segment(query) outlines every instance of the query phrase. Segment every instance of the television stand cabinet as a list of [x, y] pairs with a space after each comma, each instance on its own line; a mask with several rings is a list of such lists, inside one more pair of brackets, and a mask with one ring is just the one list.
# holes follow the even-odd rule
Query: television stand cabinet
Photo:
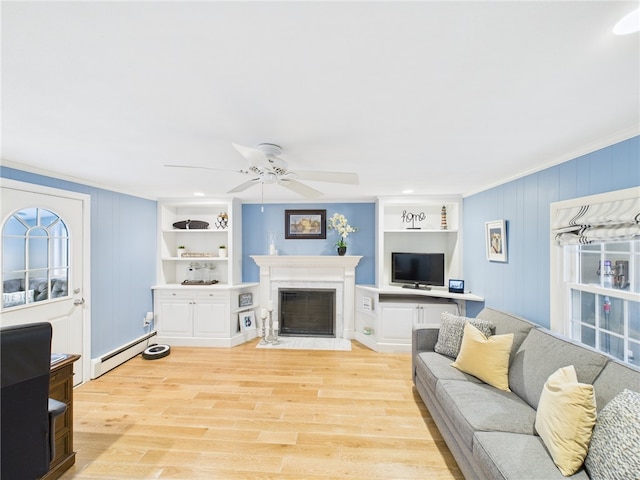
[[428, 290], [390, 286], [379, 288], [373, 286], [355, 285], [355, 340], [375, 351], [386, 353], [411, 352], [411, 338], [413, 326], [419, 324], [439, 324], [443, 310], [457, 315], [464, 315], [466, 311], [466, 301], [483, 302], [484, 298], [470, 293], [458, 294], [434, 288]]

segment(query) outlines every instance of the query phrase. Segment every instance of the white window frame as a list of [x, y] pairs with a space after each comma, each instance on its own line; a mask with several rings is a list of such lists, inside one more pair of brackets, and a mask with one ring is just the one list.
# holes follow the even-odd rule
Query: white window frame
[[[5, 275], [17, 274], [22, 276], [25, 282], [24, 303], [5, 307], [4, 302], [0, 303], [0, 310], [17, 309], [31, 306], [35, 303], [40, 304], [56, 300], [52, 296], [52, 278], [64, 271], [64, 277], [69, 285], [70, 259], [68, 254], [69, 242], [69, 231], [64, 219], [56, 212], [48, 208], [39, 206], [33, 206], [13, 212], [2, 225], [1, 232], [1, 248], [5, 248], [5, 239], [14, 239], [23, 240], [25, 245], [22, 269], [12, 270], [6, 269], [5, 260], [2, 260], [1, 271], [2, 281], [6, 280]], [[32, 267], [29, 257], [30, 253], [29, 242], [34, 239], [32, 233], [37, 230], [43, 230], [46, 235], [38, 238], [46, 239], [46, 246], [44, 250], [47, 258], [46, 267], [41, 266], [37, 268]], [[34, 271], [41, 275], [42, 270], [46, 271], [47, 289], [47, 298], [43, 300], [35, 300], [29, 296], [29, 285]], [[24, 234], [7, 234], [5, 230], [8, 222], [13, 217], [24, 226], [25, 230]], [[21, 218], [20, 212], [27, 209], [35, 209], [37, 216], [34, 225], [30, 225]], [[42, 212], [47, 212], [55, 216], [56, 220], [48, 225], [42, 225]], [[56, 224], [62, 227], [62, 235], [52, 235], [52, 229]], [[64, 240], [64, 243], [56, 241], [58, 249], [54, 248], [53, 239]], [[71, 296], [70, 292], [67, 291], [66, 297]], [[4, 289], [0, 288], [4, 294]]]
[[[578, 258], [576, 254], [578, 250], [575, 246], [567, 247], [558, 244], [552, 229], [550, 227], [550, 329], [562, 335], [572, 338], [571, 305], [572, 300], [571, 295], [571, 290], [579, 290], [629, 301], [640, 302], [640, 294], [630, 291], [606, 289], [592, 285], [577, 284], [572, 282], [567, 272], [575, 272], [578, 267]], [[633, 188], [573, 199], [550, 204], [550, 220], [552, 224], [559, 210], [583, 205], [618, 201], [632, 197], [640, 198], [640, 187]], [[625, 327], [624, 338], [628, 339], [628, 331]], [[635, 285], [635, 292], [640, 291], [639, 286]]]

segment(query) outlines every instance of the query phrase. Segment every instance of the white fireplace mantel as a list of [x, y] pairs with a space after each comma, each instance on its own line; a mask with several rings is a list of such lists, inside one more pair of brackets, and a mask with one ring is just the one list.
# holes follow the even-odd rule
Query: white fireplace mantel
[[339, 267], [337, 268], [355, 269], [362, 256], [314, 256], [280, 255], [253, 255], [251, 256], [260, 268], [267, 267], [311, 268], [318, 267]]
[[273, 306], [277, 316], [278, 304], [278, 289], [290, 287], [297, 288], [336, 288], [336, 336], [350, 339], [354, 337], [354, 307], [355, 285], [355, 269], [362, 256], [313, 256], [275, 255], [252, 255], [251, 257], [260, 268], [260, 297], [262, 305], [266, 307], [269, 301]]

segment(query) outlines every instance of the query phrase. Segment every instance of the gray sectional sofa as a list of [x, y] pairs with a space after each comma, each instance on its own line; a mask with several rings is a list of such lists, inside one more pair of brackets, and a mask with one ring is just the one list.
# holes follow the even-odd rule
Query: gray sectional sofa
[[514, 479], [519, 480], [590, 479], [584, 467], [568, 478], [561, 474], [535, 430], [536, 410], [544, 384], [550, 375], [560, 368], [574, 364], [579, 382], [593, 384], [598, 412], [614, 397], [624, 389], [640, 392], [640, 370], [622, 364], [601, 353], [560, 337], [524, 319], [486, 307], [476, 318], [491, 321], [495, 326], [495, 334], [514, 333], [509, 365], [509, 386], [511, 392], [499, 390], [451, 366], [454, 359], [435, 352], [434, 347], [438, 339], [438, 328], [426, 326], [415, 326], [412, 340], [412, 373], [415, 386], [458, 464], [466, 479]]

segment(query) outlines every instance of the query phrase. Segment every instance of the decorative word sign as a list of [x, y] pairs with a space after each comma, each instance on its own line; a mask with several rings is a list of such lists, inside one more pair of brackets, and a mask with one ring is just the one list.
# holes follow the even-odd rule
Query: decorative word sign
[[447, 213], [446, 206], [442, 206], [441, 213], [441, 228], [442, 230], [446, 230], [448, 229], [447, 222]]
[[404, 209], [401, 217], [403, 223], [411, 223], [411, 227], [407, 227], [407, 229], [421, 229], [421, 227], [415, 227], [415, 221], [424, 221], [426, 218], [425, 212], [415, 213], [408, 212]]

